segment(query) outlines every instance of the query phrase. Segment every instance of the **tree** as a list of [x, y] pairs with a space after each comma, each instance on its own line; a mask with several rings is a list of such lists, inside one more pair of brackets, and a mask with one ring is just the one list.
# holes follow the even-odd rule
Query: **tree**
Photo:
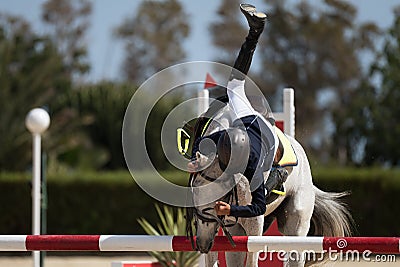
[[0, 148], [0, 170], [23, 170], [28, 167], [31, 161], [30, 149], [31, 143], [31, 138], [24, 124], [25, 117], [30, 109], [40, 106], [46, 106], [51, 110], [57, 97], [70, 87], [70, 83], [60, 55], [51, 40], [33, 33], [28, 23], [21, 18], [8, 15], [0, 15], [0, 22], [0, 75]]
[[56, 44], [60, 52], [64, 57], [64, 62], [70, 74], [78, 77], [83, 74], [89, 71], [90, 66], [87, 57], [88, 53], [85, 41], [85, 35], [89, 25], [89, 18], [92, 9], [91, 4], [88, 0], [48, 0], [43, 4], [42, 11], [42, 19], [49, 27], [51, 37]]
[[[332, 120], [332, 112], [341, 111], [352, 99], [354, 91], [363, 79], [364, 75], [359, 58], [360, 53], [373, 49], [373, 38], [377, 36], [379, 32], [377, 27], [373, 24], [355, 25], [354, 23], [357, 12], [353, 6], [344, 1], [336, 0], [325, 0], [323, 8], [319, 9], [303, 1], [296, 5], [293, 10], [287, 10], [285, 1], [268, 1], [272, 7], [269, 13], [269, 22], [266, 28], [266, 32], [263, 36], [264, 45], [259, 47], [262, 55], [262, 67], [259, 74], [261, 86], [267, 95], [281, 95], [282, 88], [288, 86], [295, 88], [297, 137], [308, 149], [313, 148], [318, 151], [320, 158], [323, 152], [330, 152], [326, 148], [332, 145], [329, 132], [325, 125]], [[343, 125], [336, 125], [337, 129]]]
[[[53, 138], [54, 144], [49, 154], [52, 164], [69, 168], [92, 169], [125, 169], [126, 165], [122, 145], [122, 127], [125, 113], [132, 96], [138, 87], [127, 83], [120, 84], [103, 81], [95, 84], [80, 85], [71, 90], [61, 98], [58, 105], [73, 112], [75, 119], [70, 123], [73, 129], [73, 133], [69, 132], [64, 140], [54, 141], [58, 138]], [[171, 166], [165, 156], [161, 142], [161, 132], [164, 121], [173, 108], [183, 101], [178, 97], [167, 97], [156, 103], [150, 114], [145, 127], [145, 139], [148, 155], [156, 168], [160, 170], [170, 168]], [[144, 116], [141, 112], [137, 110], [136, 116]], [[58, 133], [57, 137], [64, 136], [57, 130], [53, 130]], [[130, 138], [136, 138], [133, 134]]]
[[136, 88], [125, 84], [117, 84], [109, 82], [101, 82], [97, 84], [79, 86], [67, 93], [59, 105], [66, 107], [76, 112], [78, 118], [75, 133], [75, 137], [71, 135], [69, 141], [74, 143], [67, 146], [60, 145], [53, 155], [58, 162], [65, 163], [71, 167], [83, 169], [122, 169], [126, 167], [122, 147], [122, 125], [125, 112], [131, 97]]
[[[309, 150], [313, 148], [322, 157], [321, 152], [326, 152], [324, 156], [329, 156], [331, 141], [331, 130], [325, 126], [327, 122], [333, 123], [332, 118], [332, 113], [341, 114], [343, 106], [352, 100], [355, 88], [360, 84], [364, 77], [359, 58], [360, 54], [374, 49], [373, 40], [379, 33], [377, 27], [373, 24], [354, 25], [357, 12], [353, 6], [344, 1], [336, 0], [325, 0], [323, 8], [318, 8], [303, 1], [291, 7], [287, 5], [287, 1], [275, 0], [267, 0], [268, 20], [255, 54], [255, 63], [258, 56], [261, 61], [261, 66], [253, 66], [250, 75], [256, 82], [270, 103], [274, 110], [279, 109], [273, 104], [281, 102], [282, 89], [287, 86], [295, 88], [296, 108], [296, 136]], [[247, 25], [243, 28], [245, 21], [238, 11], [238, 2], [223, 1], [218, 11], [220, 19], [213, 23], [211, 28], [214, 44], [221, 50], [220, 54], [229, 56], [229, 63], [233, 61], [246, 34]], [[228, 61], [226, 56], [218, 60]], [[342, 124], [336, 127], [341, 128]]]
[[185, 57], [185, 53], [182, 47], [183, 41], [189, 34], [189, 26], [187, 20], [188, 17], [184, 11], [180, 3], [176, 0], [169, 0], [161, 1], [151, 0], [142, 2], [133, 18], [126, 19], [116, 30], [116, 36], [125, 42], [126, 59], [123, 64], [123, 69], [126, 79], [139, 84], [152, 75], [164, 68], [183, 60]]
[[378, 163], [396, 166], [400, 165], [400, 141], [398, 137], [400, 134], [400, 127], [399, 123], [400, 117], [400, 108], [399, 104], [400, 100], [400, 34], [400, 6], [394, 10], [395, 18], [394, 23], [387, 32], [384, 44], [383, 49], [371, 67], [371, 76], [379, 77], [380, 84], [369, 82], [367, 87], [360, 87], [359, 94], [368, 97], [364, 103], [363, 113], [360, 119], [365, 124], [354, 127], [354, 131], [364, 131], [365, 150], [360, 162], [369, 165]]

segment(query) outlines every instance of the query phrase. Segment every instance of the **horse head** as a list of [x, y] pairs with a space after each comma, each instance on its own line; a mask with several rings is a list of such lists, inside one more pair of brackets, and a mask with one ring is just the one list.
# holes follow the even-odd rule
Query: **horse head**
[[208, 200], [211, 196], [211, 190], [199, 190], [199, 188], [204, 188], [214, 182], [223, 172], [218, 173], [219, 169], [218, 163], [215, 159], [210, 163], [210, 158], [198, 152], [196, 154], [198, 168], [200, 171], [196, 173], [192, 184], [193, 188], [193, 199], [195, 206], [195, 215], [196, 237], [196, 248], [202, 253], [208, 253], [213, 245], [214, 238], [218, 230], [218, 223], [215, 219], [216, 215], [214, 208], [215, 201], [209, 202]]
[[[195, 248], [202, 253], [208, 253], [212, 247], [215, 236], [220, 225], [224, 227], [223, 216], [218, 216], [214, 210], [215, 202], [219, 200], [229, 202], [232, 190], [235, 186], [235, 182], [232, 175], [227, 175], [220, 167], [216, 151], [212, 151], [212, 144], [208, 144], [204, 143], [205, 146], [211, 145], [206, 155], [199, 152], [196, 153], [196, 160], [197, 170], [191, 176], [190, 185], [192, 188], [193, 208], [191, 208], [190, 220], [194, 215], [196, 231], [196, 241]], [[194, 129], [194, 139], [228, 128], [231, 124], [232, 118], [226, 102], [214, 101], [210, 106], [209, 112], [199, 118]]]
[[194, 175], [192, 183], [194, 209], [196, 232], [196, 248], [202, 253], [208, 253], [212, 247], [214, 240], [214, 238], [220, 226], [225, 227], [224, 222], [224, 216], [218, 216], [214, 210], [215, 202], [221, 200], [225, 202], [229, 202], [234, 199], [233, 190], [236, 182], [232, 175], [228, 175], [222, 171], [219, 165], [217, 156], [213, 155], [203, 155], [197, 151], [196, 155], [196, 159], [199, 171]]

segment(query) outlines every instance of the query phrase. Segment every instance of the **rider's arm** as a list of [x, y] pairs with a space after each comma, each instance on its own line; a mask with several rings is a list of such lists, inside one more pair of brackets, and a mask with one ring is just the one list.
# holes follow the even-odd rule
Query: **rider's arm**
[[252, 200], [250, 205], [243, 206], [235, 205], [231, 205], [230, 210], [230, 215], [236, 217], [255, 217], [264, 214], [266, 211], [266, 205], [264, 183], [261, 183], [261, 184], [257, 189], [252, 192], [251, 191], [252, 199]]

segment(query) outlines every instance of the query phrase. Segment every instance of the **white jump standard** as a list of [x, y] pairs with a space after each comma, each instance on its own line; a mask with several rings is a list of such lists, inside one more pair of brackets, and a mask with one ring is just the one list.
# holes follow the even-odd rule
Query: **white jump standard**
[[[193, 251], [190, 240], [185, 236], [160, 236], [138, 235], [0, 235], [0, 251]], [[357, 251], [361, 252], [369, 250], [373, 253], [386, 254], [400, 254], [400, 237], [310, 237], [288, 236], [234, 236], [233, 239], [235, 243], [234, 247], [230, 244], [228, 239], [223, 236], [217, 236], [211, 251], [228, 251], [255, 252], [268, 250], [269, 251], [303, 251], [310, 250], [315, 252], [338, 251]]]

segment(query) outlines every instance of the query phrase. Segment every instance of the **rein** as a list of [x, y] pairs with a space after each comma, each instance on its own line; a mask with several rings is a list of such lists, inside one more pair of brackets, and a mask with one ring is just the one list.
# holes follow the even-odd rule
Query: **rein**
[[[196, 217], [203, 222], [216, 222], [221, 228], [228, 239], [232, 247], [236, 247], [231, 234], [227, 228], [236, 225], [239, 218], [235, 218], [235, 222], [233, 223], [226, 224], [224, 220], [225, 216], [221, 216], [215, 215], [211, 211], [215, 209], [211, 207], [205, 208], [201, 210], [195, 207], [191, 208], [187, 208], [187, 213], [186, 220], [187, 226], [186, 228], [187, 236], [190, 237], [192, 247], [195, 251], [197, 249], [194, 242], [194, 237], [192, 224], [192, 220], [196, 218]], [[235, 185], [222, 199], [226, 200], [230, 204], [238, 204], [238, 198], [237, 189]], [[208, 181], [213, 182], [217, 180], [217, 178], [213, 178], [209, 176], [205, 175], [204, 171], [201, 172], [190, 174], [189, 185], [193, 189], [193, 182], [197, 177], [198, 175]], [[195, 227], [197, 223], [195, 220]]]

